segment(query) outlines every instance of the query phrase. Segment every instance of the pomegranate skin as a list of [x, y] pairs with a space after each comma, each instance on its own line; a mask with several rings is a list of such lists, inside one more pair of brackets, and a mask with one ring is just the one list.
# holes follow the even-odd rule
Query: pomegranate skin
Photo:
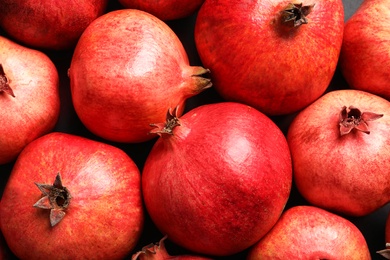
[[53, 130], [58, 120], [60, 113], [60, 102], [59, 79], [58, 72], [54, 64], [47, 55], [42, 52], [21, 45], [4, 37], [0, 36], [0, 61], [9, 84], [14, 94], [15, 98], [0, 90], [0, 122], [4, 122], [0, 126], [1, 137], [0, 140], [0, 164], [13, 162], [26, 145], [37, 138]]
[[334, 74], [337, 64], [341, 46], [344, 21], [343, 5], [341, 0], [310, 0], [302, 1], [303, 5], [309, 5], [314, 4], [311, 13], [307, 15], [308, 23], [295, 28], [288, 28], [280, 23], [281, 11], [293, 1], [287, 0], [258, 0], [254, 1], [228, 0], [206, 0], [200, 9], [195, 23], [195, 41], [198, 52], [204, 66], [210, 69], [214, 86], [225, 100], [241, 102], [256, 108], [268, 115], [277, 115], [293, 113], [307, 106], [323, 94], [327, 88]]
[[[390, 118], [387, 113], [390, 109], [390, 102], [380, 97], [363, 91], [347, 89], [329, 92], [298, 114], [289, 127], [287, 137], [291, 152], [293, 164], [294, 180], [299, 191], [311, 204], [333, 211], [347, 215], [356, 216], [364, 216], [378, 209], [387, 203], [390, 198], [390, 164], [386, 163], [390, 160], [390, 153], [388, 148], [390, 144]], [[339, 123], [342, 106], [354, 106], [362, 112], [371, 112], [385, 115], [377, 120], [367, 122], [370, 134], [352, 130], [350, 133], [341, 136]]]
[[74, 48], [78, 39], [87, 26], [95, 19], [104, 13], [107, 6], [108, 0], [90, 0], [68, 1], [49, 0], [47, 1], [25, 0], [2, 0], [0, 3], [1, 16], [0, 17], [0, 26], [11, 36], [22, 43], [32, 47], [59, 50]]
[[145, 205], [153, 221], [163, 234], [167, 235], [173, 242], [194, 252], [206, 255], [225, 256], [239, 252], [249, 247], [259, 240], [277, 221], [286, 203], [290, 193], [292, 178], [290, 153], [284, 136], [277, 126], [265, 115], [249, 106], [232, 102], [224, 102], [197, 107], [180, 117], [180, 126], [174, 127], [172, 135], [162, 135], [155, 144], [146, 160], [142, 174], [142, 186]]
[[340, 216], [319, 208], [311, 206], [295, 206], [285, 211], [270, 232], [250, 249], [248, 253], [247, 260], [254, 260], [259, 259], [268, 260], [303, 259], [330, 259], [347, 260], [351, 259], [358, 260], [371, 260], [370, 252], [366, 241], [363, 235], [357, 227], [348, 220]]
[[390, 7], [388, 1], [378, 0], [365, 0], [351, 18], [345, 23], [343, 42], [340, 57], [340, 68], [344, 77], [351, 88], [366, 91], [383, 97], [390, 100], [390, 90], [388, 86], [390, 79], [390, 28], [389, 24], [390, 14]]
[[203, 4], [204, 0], [162, 0], [154, 1], [132, 0], [119, 0], [120, 3], [127, 8], [133, 8], [145, 11], [154, 15], [160, 19], [165, 21], [169, 20], [173, 20], [187, 17], [195, 13], [200, 7]]
[[164, 22], [152, 15], [136, 9], [124, 9], [110, 12], [98, 18], [85, 30], [78, 43], [74, 52], [69, 71], [72, 99], [77, 114], [84, 125], [94, 134], [107, 140], [126, 143], [136, 143], [149, 140], [155, 136], [149, 134], [151, 122], [164, 122], [167, 108], [180, 106], [183, 111], [186, 99], [197, 94], [211, 85], [209, 79], [198, 76], [207, 72], [204, 68], [197, 66], [190, 66], [188, 58], [184, 48], [178, 37]]

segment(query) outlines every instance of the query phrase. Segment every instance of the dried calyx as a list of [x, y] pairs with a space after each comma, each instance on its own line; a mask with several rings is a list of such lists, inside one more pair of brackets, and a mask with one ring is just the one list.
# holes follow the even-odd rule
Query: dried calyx
[[363, 112], [363, 113], [357, 108], [353, 106], [348, 107], [344, 106], [341, 111], [339, 116], [340, 134], [341, 136], [349, 133], [354, 129], [358, 130], [367, 134], [369, 134], [370, 133], [367, 122], [375, 120], [380, 118], [384, 115], [382, 114], [378, 114], [370, 112]]
[[166, 251], [164, 244], [164, 240], [166, 240], [168, 236], [164, 236], [158, 243], [152, 243], [148, 245], [143, 247], [141, 251], [139, 251], [132, 256], [131, 260], [142, 259], [167, 259], [171, 258]]
[[390, 259], [390, 251], [389, 246], [390, 248], [390, 243], [386, 243], [386, 247], [389, 247], [386, 249], [375, 252], [377, 253], [384, 257], [386, 259]]
[[36, 202], [33, 206], [38, 208], [45, 209], [50, 209], [50, 223], [52, 227], [59, 223], [65, 215], [65, 211], [68, 207], [70, 202], [71, 196], [67, 188], [62, 185], [61, 175], [58, 173], [55, 180], [53, 184], [45, 184], [35, 183], [44, 196]]
[[2, 64], [0, 64], [0, 93], [3, 92], [10, 95], [10, 96], [15, 97], [15, 96], [12, 89], [9, 85], [9, 81], [4, 71]]
[[160, 136], [167, 134], [171, 135], [173, 134], [173, 130], [175, 127], [180, 125], [180, 122], [178, 116], [178, 107], [174, 108], [172, 112], [171, 108], [168, 110], [165, 123], [157, 123], [149, 124], [156, 129], [154, 129], [149, 132], [152, 134], [157, 134]]
[[210, 74], [210, 70], [208, 69], [206, 69], [200, 66], [194, 66], [193, 68], [192, 66], [193, 72], [191, 78], [195, 81], [195, 85], [197, 86], [195, 93], [198, 93], [202, 91], [211, 87], [212, 87], [212, 83], [210, 78], [206, 77], [206, 75]]
[[282, 11], [282, 15], [281, 17], [282, 21], [284, 24], [291, 25], [291, 27], [298, 27], [303, 24], [307, 24], [309, 20], [305, 17], [312, 11], [312, 9], [314, 6], [314, 4], [310, 5], [304, 5], [301, 3], [289, 3], [287, 7]]

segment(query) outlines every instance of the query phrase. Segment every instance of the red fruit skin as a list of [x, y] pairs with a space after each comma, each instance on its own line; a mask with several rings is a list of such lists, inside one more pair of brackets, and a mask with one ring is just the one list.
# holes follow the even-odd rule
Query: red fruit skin
[[167, 234], [173, 242], [194, 252], [206, 255], [225, 256], [240, 252], [254, 244], [276, 223], [289, 197], [292, 179], [291, 158], [284, 135], [270, 119], [255, 109], [239, 103], [225, 102], [197, 107], [180, 117], [180, 126], [174, 128], [173, 135], [165, 136], [157, 140], [146, 160], [142, 174], [142, 186], [145, 205], [153, 221], [163, 234]]
[[21, 0], [2, 0], [0, 3], [0, 8], [2, 14], [0, 17], [0, 26], [10, 35], [15, 39], [31, 47], [59, 50], [73, 48], [78, 39], [87, 26], [95, 19], [105, 12], [107, 6], [108, 0], [92, 0], [70, 1], [63, 1], [53, 0], [49, 1]]
[[303, 5], [315, 4], [311, 12], [307, 17], [309, 22], [297, 28], [287, 28], [279, 22], [281, 11], [292, 1], [288, 0], [259, 0], [255, 1], [223, 0], [206, 0], [200, 9], [195, 23], [195, 41], [198, 52], [204, 66], [210, 69], [214, 86], [224, 99], [241, 102], [256, 108], [268, 115], [280, 115], [295, 112], [305, 107], [322, 95], [327, 88], [334, 74], [338, 60], [342, 40], [344, 19], [342, 0], [310, 0], [302, 1]]
[[[5, 238], [10, 248], [19, 259], [123, 259], [135, 246], [141, 234], [143, 222], [143, 212], [140, 187], [141, 183], [139, 170], [132, 160], [121, 150], [112, 146], [80, 137], [67, 134], [54, 132], [38, 139], [28, 145], [19, 156], [5, 188], [1, 203], [0, 214], [1, 227]], [[49, 220], [49, 210], [32, 207], [41, 197], [41, 192], [33, 182], [52, 184], [57, 173], [61, 173], [63, 185], [69, 190], [72, 197], [63, 219], [56, 226], [51, 227]]]
[[59, 80], [57, 69], [51, 60], [43, 53], [39, 51], [24, 47], [6, 38], [0, 36], [0, 63], [2, 65], [10, 86], [15, 96], [13, 97], [4, 92], [0, 91], [0, 130], [1, 134], [0, 143], [0, 164], [4, 164], [13, 161], [24, 147], [33, 140], [47, 133], [53, 129], [58, 119], [60, 111]]
[[131, 0], [118, 0], [122, 5], [127, 8], [133, 8], [145, 11], [149, 13], [154, 15], [160, 19], [165, 21], [169, 20], [173, 20], [187, 17], [195, 13], [200, 7], [203, 4], [204, 0], [161, 0], [153, 1]]
[[[390, 154], [388, 148], [390, 144], [390, 118], [387, 113], [390, 109], [390, 102], [378, 96], [362, 91], [348, 89], [329, 92], [298, 114], [289, 127], [287, 137], [291, 152], [293, 164], [294, 180], [300, 193], [312, 204], [329, 210], [352, 216], [364, 216], [378, 209], [388, 202], [390, 198], [390, 165], [386, 162], [390, 161]], [[370, 134], [352, 130], [349, 134], [340, 136], [339, 129], [339, 116], [342, 106], [355, 106], [363, 112], [372, 112], [385, 115], [381, 118], [368, 122]]]
[[340, 67], [343, 75], [351, 88], [365, 91], [390, 99], [390, 91], [387, 84], [390, 80], [390, 26], [389, 22], [390, 16], [390, 7], [387, 1], [375, 0], [365, 0], [351, 18], [346, 22], [344, 30], [344, 36], [340, 59]]
[[319, 208], [311, 206], [295, 206], [285, 211], [270, 232], [251, 248], [248, 253], [247, 260], [266, 259], [274, 260], [295, 259], [332, 259], [347, 260], [351, 259], [362, 260], [371, 260], [369, 248], [363, 235], [357, 227], [347, 219]]
[[69, 71], [73, 104], [78, 115], [85, 126], [93, 133], [108, 140], [119, 142], [143, 142], [151, 139], [155, 136], [149, 134], [151, 123], [164, 121], [167, 109], [180, 105], [182, 111], [186, 99], [200, 92], [204, 87], [193, 75], [204, 69], [200, 67], [191, 67], [185, 50], [176, 34], [163, 22], [154, 16], [143, 11], [132, 9], [125, 9], [110, 12], [97, 19], [85, 30], [78, 43], [74, 52]]

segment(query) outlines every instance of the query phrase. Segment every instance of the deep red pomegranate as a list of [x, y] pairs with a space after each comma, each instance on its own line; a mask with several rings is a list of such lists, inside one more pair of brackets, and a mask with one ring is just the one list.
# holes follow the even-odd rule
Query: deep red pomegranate
[[380, 208], [390, 200], [390, 152], [388, 148], [390, 144], [390, 118], [388, 114], [390, 110], [390, 102], [378, 96], [362, 91], [348, 89], [329, 92], [299, 113], [290, 126], [287, 137], [291, 152], [293, 163], [294, 180], [301, 194], [311, 203], [317, 206], [341, 213], [354, 216], [361, 216], [366, 215]]
[[90, 23], [105, 12], [107, 6], [108, 0], [89, 0], [67, 1], [60, 1], [50, 0], [46, 1], [26, 0], [2, 0], [0, 3], [1, 16], [0, 14], [0, 25], [10, 36], [26, 45], [36, 48], [43, 48], [59, 50], [73, 48], [81, 34]]
[[19, 259], [122, 259], [129, 254], [136, 244], [141, 234], [143, 222], [143, 209], [141, 195], [141, 186], [140, 173], [134, 162], [121, 150], [113, 146], [72, 135], [55, 132], [39, 138], [32, 142], [22, 151], [17, 160], [7, 183], [2, 197], [0, 211], [0, 224], [5, 238], [10, 248]]
[[16, 159], [17, 156], [28, 143], [52, 130], [57, 122], [60, 112], [59, 79], [58, 73], [54, 64], [47, 55], [39, 51], [22, 46], [4, 37], [0, 36], [0, 131], [1, 135], [0, 142], [0, 164], [8, 163]]
[[338, 60], [342, 40], [344, 20], [343, 4], [341, 0], [308, 0], [295, 2], [288, 0], [206, 0], [200, 9], [196, 20], [195, 31], [195, 40], [197, 49], [204, 66], [210, 69], [213, 83], [216, 89], [223, 98], [248, 104], [269, 115], [289, 114], [305, 107], [322, 95], [327, 88], [334, 74]]
[[133, 8], [142, 10], [152, 14], [162, 20], [173, 20], [187, 17], [195, 13], [200, 7], [205, 0], [158, 0], [153, 1], [131, 0], [118, 0], [122, 5], [127, 8]]
[[149, 124], [153, 122], [162, 122], [165, 118], [166, 108], [179, 106], [184, 109], [185, 100], [211, 86], [210, 80], [202, 77], [208, 70], [198, 66], [190, 66], [186, 52], [178, 37], [166, 24], [154, 16], [145, 12], [133, 9], [124, 9], [110, 12], [98, 18], [85, 30], [78, 43], [74, 52], [69, 71], [72, 98], [76, 112], [83, 123], [91, 132], [105, 139], [118, 142], [141, 142], [152, 139], [154, 135], [149, 135], [150, 128]]
[[349, 20], [345, 24], [343, 41], [340, 58], [340, 67], [344, 77], [351, 88], [362, 90], [390, 99], [390, 90], [388, 86], [390, 79], [390, 53], [389, 49], [390, 43], [390, 6], [388, 1], [384, 0], [364, 0], [359, 8]]
[[350, 221], [340, 216], [319, 208], [311, 206], [295, 206], [285, 211], [270, 232], [251, 248], [248, 254], [247, 260], [253, 260], [260, 259], [264, 260], [289, 259], [330, 259], [347, 260], [351, 259], [362, 260], [371, 260], [370, 252], [366, 241], [360, 230]]
[[153, 221], [163, 234], [167, 235], [175, 243], [192, 251], [206, 255], [225, 256], [242, 251], [257, 242], [276, 222], [283, 210], [290, 193], [292, 178], [290, 153], [285, 137], [277, 126], [266, 116], [252, 107], [234, 102], [224, 102], [199, 106], [178, 118], [174, 110], [169, 113], [165, 124], [156, 124], [153, 132], [161, 135], [153, 147], [146, 160], [142, 174], [142, 186], [145, 205]]

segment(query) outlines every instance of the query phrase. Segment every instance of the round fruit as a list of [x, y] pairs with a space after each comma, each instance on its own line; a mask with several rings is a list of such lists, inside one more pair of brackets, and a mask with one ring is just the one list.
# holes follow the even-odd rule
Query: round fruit
[[251, 249], [248, 254], [247, 260], [253, 260], [260, 259], [264, 260], [285, 259], [291, 259], [291, 255], [295, 259], [333, 259], [346, 260], [350, 259], [361, 260], [371, 260], [370, 252], [364, 236], [356, 226], [348, 220], [342, 217], [319, 208], [311, 206], [296, 206], [285, 211], [270, 232], [255, 245]]
[[390, 99], [390, 90], [388, 86], [390, 79], [390, 52], [389, 48], [390, 44], [390, 7], [388, 1], [378, 0], [365, 0], [358, 9], [345, 24], [343, 41], [340, 58], [340, 68], [344, 77], [351, 88], [366, 91]]
[[0, 164], [8, 163], [16, 159], [17, 156], [28, 143], [52, 130], [57, 122], [60, 112], [59, 76], [56, 68], [52, 61], [42, 52], [25, 47], [14, 42], [6, 38], [0, 36], [0, 123], [0, 130], [1, 134], [0, 143]]
[[199, 66], [190, 66], [186, 52], [178, 37], [166, 24], [154, 16], [145, 12], [133, 9], [125, 9], [110, 12], [98, 18], [85, 30], [78, 43], [74, 52], [69, 71], [72, 98], [75, 110], [85, 126], [96, 135], [111, 141], [136, 143], [150, 140], [154, 136], [148, 134], [150, 128], [149, 123], [164, 121], [165, 112], [167, 108], [179, 105], [183, 108], [186, 99], [211, 86], [210, 80], [200, 76], [209, 71]]
[[0, 223], [4, 236], [10, 248], [19, 259], [122, 259], [129, 254], [136, 244], [141, 234], [143, 222], [143, 209], [141, 195], [141, 184], [140, 173], [134, 162], [121, 150], [112, 146], [80, 137], [56, 132], [44, 136], [30, 143], [19, 156], [9, 178], [2, 197], [0, 211], [1, 218]]
[[37, 48], [44, 48], [58, 50], [74, 48], [81, 34], [90, 23], [105, 12], [107, 6], [108, 0], [90, 0], [68, 1], [46, 1], [24, 0], [2, 0], [0, 3], [1, 16], [0, 17], [0, 26], [12, 37], [26, 45]]
[[287, 138], [290, 147], [293, 163], [294, 180], [300, 193], [311, 203], [317, 206], [348, 215], [359, 216], [367, 215], [386, 204], [390, 199], [390, 164], [386, 163], [390, 160], [390, 118], [387, 113], [390, 109], [390, 102], [375, 95], [361, 91], [348, 89], [333, 91], [326, 94], [298, 114], [289, 127]]
[[175, 243], [192, 251], [203, 254], [225, 256], [239, 252], [254, 244], [276, 223], [289, 197], [292, 179], [292, 170], [290, 154], [285, 137], [277, 126], [265, 115], [249, 106], [231, 102], [202, 105], [178, 118], [174, 110], [168, 115], [166, 124], [155, 124], [156, 128], [153, 132], [161, 135], [153, 147], [146, 160], [142, 174], [142, 187], [146, 208], [157, 227]]
[[343, 4], [341, 0], [308, 0], [296, 3], [284, 0], [243, 0], [206, 0], [200, 9], [195, 23], [195, 38], [196, 46], [203, 64], [210, 69], [213, 83], [217, 91], [227, 100], [242, 102], [256, 108], [269, 115], [287, 114], [298, 111], [311, 103], [323, 94], [327, 88], [335, 72], [339, 56], [342, 40], [344, 20]]

